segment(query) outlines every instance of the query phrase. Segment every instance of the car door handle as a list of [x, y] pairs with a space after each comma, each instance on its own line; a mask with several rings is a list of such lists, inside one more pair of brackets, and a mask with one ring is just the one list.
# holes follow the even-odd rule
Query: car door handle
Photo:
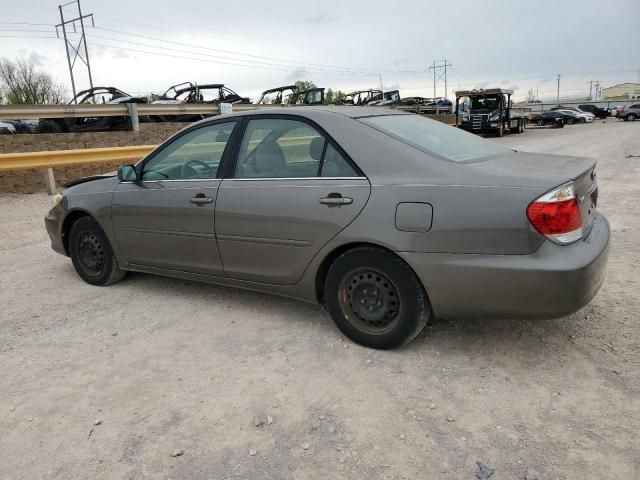
[[189, 201], [194, 204], [199, 205], [207, 204], [213, 202], [213, 198], [211, 197], [207, 197], [203, 194], [198, 194], [190, 199]]
[[329, 194], [328, 196], [320, 199], [318, 203], [326, 205], [330, 207], [335, 206], [348, 205], [353, 203], [353, 199], [348, 197], [344, 197], [340, 194]]

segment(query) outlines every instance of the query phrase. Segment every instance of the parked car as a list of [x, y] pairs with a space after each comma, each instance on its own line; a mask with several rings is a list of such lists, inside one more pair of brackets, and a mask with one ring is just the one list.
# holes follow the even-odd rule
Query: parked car
[[592, 117], [592, 120], [594, 116], [595, 117], [592, 113], [588, 112], [586, 112], [577, 107], [567, 107], [559, 106], [551, 108], [551, 111], [558, 111], [560, 110], [567, 111], [567, 110], [575, 112], [577, 114], [581, 114], [587, 115]]
[[573, 117], [566, 114], [559, 112], [551, 111], [549, 112], [536, 112], [529, 115], [529, 122], [535, 125], [540, 126], [544, 126], [548, 125], [559, 128], [563, 128], [569, 120], [573, 121]]
[[616, 117], [621, 118], [626, 121], [635, 121], [636, 119], [640, 119], [640, 104], [635, 104], [628, 107], [626, 106], [621, 107], [617, 112]]
[[605, 276], [609, 238], [609, 224], [596, 208], [598, 195], [594, 159], [518, 152], [434, 120], [397, 110], [322, 106], [240, 112], [203, 120], [180, 131], [136, 164], [121, 166], [117, 173], [71, 182], [56, 198], [56, 204], [44, 220], [54, 250], [70, 257], [79, 277], [93, 285], [107, 285], [123, 279], [127, 271], [146, 272], [263, 291], [325, 305], [339, 329], [353, 341], [373, 348], [394, 348], [410, 341], [421, 331], [431, 316], [462, 318], [541, 318], [562, 316], [580, 309], [594, 297]]
[[598, 106], [589, 104], [581, 105], [580, 104], [579, 109], [585, 112], [588, 112], [592, 114], [596, 117], [600, 119], [604, 119], [610, 116], [611, 112]]
[[4, 121], [0, 121], [0, 134], [15, 134], [16, 132], [14, 125], [8, 122]]
[[586, 112], [578, 112], [574, 110], [565, 109], [562, 109], [553, 111], [563, 113], [569, 116], [567, 120], [567, 124], [582, 123], [592, 123], [594, 118], [593, 114]]
[[380, 99], [369, 102], [369, 106], [375, 106], [396, 105], [403, 103], [400, 96], [399, 90], [390, 90], [388, 91], [384, 91]]
[[[129, 116], [108, 116], [106, 117], [85, 117], [77, 118], [69, 117], [40, 119], [36, 128], [37, 133], [57, 133], [64, 132], [66, 133], [100, 131], [127, 130], [131, 129], [131, 121]], [[70, 103], [73, 104], [110, 104], [133, 103], [147, 103], [147, 97], [133, 96], [125, 92], [114, 87], [95, 87], [77, 93]]]

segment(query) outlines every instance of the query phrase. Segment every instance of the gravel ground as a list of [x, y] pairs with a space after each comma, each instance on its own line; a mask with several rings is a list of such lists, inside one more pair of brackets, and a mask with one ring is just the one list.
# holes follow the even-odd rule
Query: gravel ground
[[614, 231], [607, 280], [594, 302], [576, 314], [553, 321], [434, 321], [410, 346], [391, 352], [368, 350], [346, 341], [319, 307], [245, 291], [137, 274], [114, 286], [97, 289], [81, 282], [68, 259], [51, 252], [42, 219], [51, 200], [43, 194], [0, 196], [0, 479], [140, 479], [291, 479], [295, 478], [430, 479], [474, 479], [480, 462], [496, 470], [491, 479], [640, 479], [640, 362], [638, 321], [640, 305], [640, 123], [610, 121], [555, 130], [534, 129], [496, 141], [522, 150], [591, 156], [599, 159], [600, 211], [607, 215]]

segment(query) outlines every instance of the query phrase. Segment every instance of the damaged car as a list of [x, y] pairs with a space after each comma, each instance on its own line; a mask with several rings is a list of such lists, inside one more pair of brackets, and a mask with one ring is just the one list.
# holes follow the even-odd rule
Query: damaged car
[[265, 90], [256, 104], [263, 105], [318, 105], [324, 103], [324, 88], [316, 87], [300, 91], [296, 85], [288, 85]]
[[[75, 118], [69, 117], [40, 119], [36, 128], [36, 133], [65, 133], [111, 131], [116, 130], [131, 130], [131, 120], [129, 116], [106, 116], [104, 117], [79, 117]], [[75, 97], [71, 100], [70, 104], [112, 104], [135, 103], [148, 103], [145, 96], [133, 96], [115, 87], [94, 87], [89, 89], [78, 92]]]

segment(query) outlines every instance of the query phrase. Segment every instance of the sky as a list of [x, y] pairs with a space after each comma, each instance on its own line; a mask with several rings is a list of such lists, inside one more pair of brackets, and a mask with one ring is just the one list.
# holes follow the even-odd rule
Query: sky
[[[517, 100], [523, 99], [530, 88], [537, 91], [540, 99], [555, 99], [559, 73], [561, 98], [585, 97], [589, 92], [589, 81], [597, 79], [604, 88], [619, 83], [640, 81], [640, 0], [456, 0], [452, 2], [425, 0], [399, 0], [394, 2], [370, 0], [279, 1], [141, 0], [81, 0], [83, 14], [93, 13], [94, 26], [86, 27], [88, 48], [95, 86], [115, 86], [131, 94], [162, 93], [170, 85], [187, 81], [198, 83], [223, 83], [241, 95], [256, 99], [262, 90], [307, 79], [321, 86], [346, 91], [370, 88], [399, 89], [402, 96], [434, 96], [432, 63], [446, 59], [451, 66], [447, 68], [447, 96], [454, 98], [454, 90], [493, 87], [514, 88]], [[55, 25], [61, 22], [57, 0], [0, 0], [0, 57], [27, 59], [51, 74], [71, 91], [64, 41], [56, 37]], [[77, 89], [88, 88], [88, 79], [79, 59], [75, 69]], [[75, 2], [63, 8], [67, 20], [78, 16]], [[445, 96], [444, 81], [437, 82], [436, 96]], [[70, 40], [77, 43], [80, 37], [71, 27]]]

